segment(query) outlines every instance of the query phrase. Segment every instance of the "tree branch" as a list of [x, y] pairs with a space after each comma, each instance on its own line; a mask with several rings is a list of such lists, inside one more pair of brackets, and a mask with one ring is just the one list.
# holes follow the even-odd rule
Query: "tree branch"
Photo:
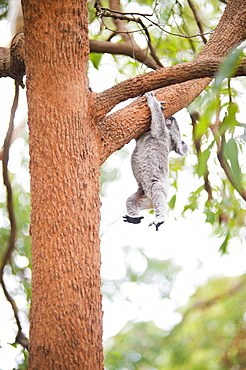
[[104, 41], [90, 40], [89, 42], [90, 48], [90, 52], [99, 53], [105, 53], [123, 55], [129, 56], [138, 61], [144, 64], [148, 67], [154, 70], [158, 68], [158, 65], [150, 59], [149, 58], [148, 59], [147, 52], [140, 49], [134, 49], [131, 44], [125, 43], [113, 43], [108, 41]]
[[11, 137], [13, 132], [14, 126], [14, 119], [16, 111], [18, 105], [19, 91], [19, 85], [17, 81], [15, 81], [15, 94], [13, 104], [11, 110], [11, 114], [10, 118], [9, 127], [4, 141], [3, 162], [3, 177], [7, 192], [7, 206], [9, 215], [10, 227], [10, 235], [9, 240], [8, 247], [4, 256], [3, 255], [2, 263], [0, 267], [0, 282], [2, 286], [5, 295], [7, 299], [11, 304], [18, 329], [18, 332], [16, 338], [16, 342], [21, 343], [26, 349], [28, 346], [28, 341], [22, 332], [22, 329], [18, 313], [18, 309], [13, 298], [9, 294], [5, 285], [3, 277], [4, 268], [9, 261], [12, 253], [14, 249], [17, 231], [16, 221], [14, 211], [12, 195], [12, 189], [8, 174], [9, 149], [11, 144]]
[[25, 87], [22, 80], [25, 73], [25, 62], [24, 39], [24, 34], [25, 33], [21, 32], [14, 37], [11, 43], [10, 49], [5, 48], [1, 48], [0, 59], [0, 77], [10, 77], [16, 80], [20, 86]]
[[198, 12], [195, 6], [192, 1], [193, 0], [187, 0], [188, 3], [196, 21], [198, 28], [200, 32], [201, 37], [205, 45], [207, 42], [207, 40], [204, 34], [204, 31], [202, 23]]
[[[182, 64], [182, 69], [178, 66], [168, 67], [174, 69], [160, 69], [124, 82], [120, 87], [116, 86], [101, 93], [94, 96], [96, 107], [92, 112], [98, 121], [102, 134], [101, 141], [102, 145], [101, 150], [101, 156], [102, 162], [113, 152], [121, 147], [132, 139], [138, 136], [149, 128], [150, 120], [150, 116], [149, 111], [146, 106], [145, 99], [141, 98], [115, 113], [109, 115], [103, 119], [104, 115], [109, 112], [112, 106], [130, 97], [135, 97], [148, 91], [173, 83], [174, 85], [162, 88], [155, 92], [158, 99], [167, 101], [165, 115], [168, 117], [190, 104], [205, 88], [211, 82], [211, 77], [203, 78], [205, 74], [212, 77], [218, 68], [218, 63], [214, 62], [221, 58], [221, 62], [234, 46], [246, 39], [246, 5], [245, 0], [230, 0], [212, 36], [194, 61], [189, 63]], [[241, 69], [238, 74], [245, 75], [244, 60]], [[204, 73], [204, 63], [209, 65], [211, 60], [212, 63]], [[189, 81], [186, 81], [196, 76], [201, 78]], [[161, 77], [161, 83], [157, 80]], [[187, 82], [178, 83], [183, 80]], [[166, 80], [168, 77], [168, 84]]]
[[217, 156], [221, 166], [223, 169], [228, 179], [232, 185], [237, 191], [242, 198], [246, 201], [246, 189], [241, 185], [242, 186], [238, 186], [234, 179], [233, 175], [226, 159], [224, 155], [224, 137], [223, 135], [221, 139], [218, 143], [217, 141], [218, 149]]
[[[97, 108], [97, 112], [95, 113], [95, 117], [98, 122], [117, 104], [129, 98], [133, 98], [143, 94], [151, 89], [154, 90], [191, 80], [200, 78], [201, 79], [207, 77], [213, 78], [224, 60], [224, 58], [216, 58], [199, 59], [195, 59], [194, 61], [178, 64], [170, 67], [158, 69], [154, 71], [125, 80], [104, 91], [96, 96], [95, 104]], [[234, 73], [233, 77], [246, 75], [246, 58], [243, 58], [240, 64]]]
[[[191, 119], [192, 123], [193, 131], [193, 140], [196, 151], [196, 152], [198, 159], [201, 152], [201, 138], [198, 138], [198, 140], [195, 136], [195, 132], [197, 124], [197, 120], [199, 119], [199, 113], [197, 112], [195, 112], [190, 114]], [[208, 195], [208, 200], [212, 200], [213, 198], [211, 185], [209, 181], [209, 173], [208, 168], [207, 166], [205, 174], [203, 175], [204, 183], [204, 188], [206, 191]]]
[[152, 45], [149, 33], [147, 28], [139, 16], [137, 19], [134, 15], [130, 17], [121, 12], [120, 4], [118, 0], [110, 0], [110, 8], [112, 9], [101, 8], [98, 1], [95, 2], [95, 7], [97, 11], [97, 16], [102, 19], [105, 17], [111, 18], [116, 26], [116, 31], [114, 31], [114, 34], [119, 34], [126, 43], [130, 46], [132, 50], [133, 58], [136, 51], [138, 55], [142, 54], [142, 59], [145, 60], [147, 59], [149, 64], [151, 63], [151, 59], [147, 58], [146, 52], [141, 49], [135, 41], [132, 32], [129, 32], [124, 21], [130, 22], [131, 21], [141, 25], [143, 31], [144, 31], [150, 51], [150, 53], [156, 64], [155, 69], [159, 66], [159, 67], [163, 67], [163, 66], [156, 54], [154, 47]]

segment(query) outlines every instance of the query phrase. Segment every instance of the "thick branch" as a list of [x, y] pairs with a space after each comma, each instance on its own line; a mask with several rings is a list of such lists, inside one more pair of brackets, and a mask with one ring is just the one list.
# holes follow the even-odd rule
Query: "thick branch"
[[[111, 153], [123, 147], [126, 143], [142, 134], [149, 128], [150, 122], [150, 111], [146, 103], [146, 97], [140, 97], [126, 107], [111, 114], [99, 122], [99, 125], [102, 132], [101, 141], [102, 146], [101, 151], [101, 164], [105, 161]], [[191, 102], [190, 96], [186, 93], [192, 89], [192, 95], [194, 100], [208, 84], [212, 80], [209, 78], [204, 79], [188, 81], [180, 84], [173, 85], [170, 87], [166, 87], [155, 91], [155, 95], [158, 100], [163, 100], [166, 102], [164, 114], [168, 118]], [[97, 114], [95, 112], [91, 114]]]
[[[195, 59], [195, 61], [178, 64], [170, 67], [157, 69], [157, 70], [135, 77], [119, 83], [111, 88], [106, 90], [100, 94], [97, 95], [96, 100], [97, 113], [95, 115], [97, 122], [117, 104], [129, 98], [133, 98], [143, 94], [151, 89], [152, 90], [176, 84], [195, 79], [209, 77], [214, 77], [224, 59], [222, 58], [208, 58], [206, 59]], [[236, 71], [234, 72], [233, 77], [246, 75], [246, 58], [243, 58]], [[101, 110], [97, 109], [102, 106]]]
[[0, 53], [0, 77], [11, 77], [17, 81], [22, 87], [23, 85], [22, 79], [25, 73], [25, 63], [24, 40], [24, 34], [25, 33], [21, 32], [14, 37], [11, 43], [10, 49], [5, 48], [1, 48]]
[[[96, 99], [97, 111], [97, 119], [99, 120], [113, 108], [117, 104], [131, 97], [139, 96], [147, 91], [178, 83], [192, 79], [206, 77], [213, 77], [215, 72], [222, 60], [235, 45], [246, 39], [246, 4], [244, 0], [231, 0], [228, 4], [222, 17], [212, 36], [194, 61], [187, 63], [170, 67], [163, 71], [169, 70], [163, 75], [162, 69], [127, 80], [99, 94]], [[213, 64], [215, 60], [212, 58], [222, 58], [220, 62]], [[206, 64], [210, 58], [212, 65], [208, 66], [208, 72]], [[202, 60], [205, 59], [204, 66]], [[195, 64], [201, 61], [201, 64]], [[168, 78], [168, 82], [164, 80]], [[194, 70], [189, 69], [194, 67]], [[157, 81], [159, 77], [161, 80]], [[189, 100], [192, 101], [194, 97]]]
[[[201, 61], [200, 67], [198, 77], [202, 77], [203, 69], [202, 59], [208, 60], [220, 58], [224, 59], [233, 47], [246, 39], [246, 5], [245, 0], [231, 0], [227, 5], [218, 25], [215, 30], [212, 36], [199, 54], [196, 60], [189, 65], [187, 72], [190, 76], [189, 78], [195, 78], [194, 73], [191, 77], [189, 69], [190, 67], [196, 69], [196, 63]], [[141, 98], [129, 106], [117, 112], [106, 117], [100, 124], [102, 131], [102, 162], [113, 152], [148, 129], [150, 122], [150, 118], [149, 111], [144, 103], [145, 99]], [[212, 78], [202, 78], [173, 85], [169, 87], [162, 88], [156, 92], [157, 99], [167, 101], [165, 115], [170, 116], [179, 110], [185, 107], [193, 101], [205, 88], [210, 82]], [[158, 87], [158, 82], [155, 78], [155, 73], [163, 72], [164, 70], [153, 71], [143, 88], [141, 77], [136, 80], [139, 84], [136, 89], [132, 84], [133, 80], [131, 79], [131, 84], [126, 81], [118, 91], [118, 87], [113, 88], [99, 94], [95, 98], [97, 106], [97, 111], [93, 112], [99, 120], [112, 108], [111, 99], [114, 99], [114, 104], [124, 100], [130, 96], [136, 96], [145, 92], [148, 84], [148, 91]], [[172, 70], [173, 77], [169, 76], [170, 82], [175, 83], [176, 81], [174, 73], [178, 70]], [[180, 75], [178, 78], [182, 79], [183, 71], [179, 70]], [[242, 74], [246, 74], [243, 66]], [[215, 70], [209, 72], [213, 75]], [[117, 91], [117, 97], [113, 95]]]
[[150, 59], [148, 58], [147, 53], [147, 52], [140, 49], [135, 49], [131, 44], [127, 43], [114, 43], [107, 41], [102, 41], [90, 40], [90, 52], [101, 53], [108, 53], [112, 54], [125, 55], [129, 56], [138, 61], [144, 64], [148, 67], [154, 70], [158, 68], [158, 65]]

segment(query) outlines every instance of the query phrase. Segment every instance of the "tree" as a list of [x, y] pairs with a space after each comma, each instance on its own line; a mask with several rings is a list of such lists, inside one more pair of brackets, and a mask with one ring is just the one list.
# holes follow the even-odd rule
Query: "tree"
[[[96, 1], [98, 14], [115, 18], [115, 24], [125, 42], [124, 47], [108, 42], [98, 44], [88, 39], [87, 5], [85, 1], [64, 2], [54, 1], [44, 3], [34, 0], [23, 2], [25, 38], [19, 34], [20, 50], [15, 58], [14, 48], [17, 40], [12, 44], [10, 57], [5, 49], [0, 64], [0, 77], [12, 76], [20, 83], [23, 72], [23, 59], [26, 67], [30, 138], [30, 162], [32, 206], [31, 219], [33, 277], [32, 285], [33, 289], [30, 338], [30, 369], [52, 369], [67, 368], [99, 369], [103, 367], [102, 336], [102, 318], [100, 284], [100, 255], [99, 232], [100, 211], [99, 190], [99, 168], [109, 155], [148, 129], [151, 120], [144, 96], [115, 113], [107, 115], [117, 104], [129, 98], [136, 97], [150, 90], [156, 90], [157, 98], [167, 101], [165, 115], [170, 116], [190, 103], [205, 89], [231, 49], [246, 38], [246, 6], [244, 0], [230, 0], [213, 34], [202, 50], [193, 61], [159, 69], [158, 62], [150, 43], [152, 58], [146, 58], [146, 64], [157, 70], [121, 82], [99, 94], [91, 92], [88, 85], [87, 68], [89, 49], [99, 52], [99, 44], [104, 51], [128, 53], [143, 61], [143, 52], [135, 43], [131, 35], [124, 33], [127, 14], [105, 12]], [[232, 183], [245, 200], [245, 190], [234, 178], [222, 151], [219, 151], [221, 164], [228, 173]], [[245, 75], [245, 59], [242, 60], [238, 68], [233, 71], [234, 75]], [[110, 9], [118, 9], [118, 2], [111, 1]], [[218, 140], [218, 147], [223, 148], [223, 134]], [[214, 127], [217, 136], [219, 127]], [[22, 50], [25, 42], [25, 56]]]

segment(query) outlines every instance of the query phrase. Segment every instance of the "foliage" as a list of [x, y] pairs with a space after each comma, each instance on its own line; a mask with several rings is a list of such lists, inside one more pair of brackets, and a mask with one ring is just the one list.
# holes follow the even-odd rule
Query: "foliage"
[[106, 342], [105, 366], [107, 370], [127, 369], [141, 370], [146, 369], [171, 370], [186, 369], [195, 370], [199, 369], [214, 370], [224, 370], [230, 368], [244, 368], [246, 364], [244, 355], [245, 347], [245, 323], [244, 319], [245, 309], [245, 277], [243, 278], [226, 278], [210, 281], [204, 286], [199, 288], [187, 305], [180, 310], [183, 316], [181, 322], [170, 331], [166, 331], [157, 327], [153, 322], [129, 322], [119, 334]]
[[6, 18], [8, 10], [8, 0], [0, 0], [0, 20]]

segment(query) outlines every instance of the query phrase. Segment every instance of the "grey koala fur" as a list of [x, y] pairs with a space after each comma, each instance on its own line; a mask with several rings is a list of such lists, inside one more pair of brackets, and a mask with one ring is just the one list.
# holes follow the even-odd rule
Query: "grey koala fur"
[[165, 108], [160, 104], [165, 104], [156, 99], [153, 92], [149, 92], [145, 94], [151, 113], [151, 126], [149, 131], [141, 135], [136, 141], [136, 146], [133, 152], [131, 159], [132, 170], [138, 185], [138, 191], [129, 197], [126, 202], [127, 211], [127, 215], [123, 217], [125, 222], [139, 224], [144, 217], [139, 215], [139, 211], [143, 209], [154, 209], [155, 213], [155, 220], [148, 226], [155, 225], [157, 232], [160, 225], [164, 223], [166, 212], [166, 201], [168, 193], [169, 184], [168, 169], [169, 165], [168, 158], [169, 152], [173, 150], [180, 155], [185, 155], [188, 149], [187, 146], [181, 139], [179, 127], [175, 118], [171, 117], [165, 120], [162, 110]]

